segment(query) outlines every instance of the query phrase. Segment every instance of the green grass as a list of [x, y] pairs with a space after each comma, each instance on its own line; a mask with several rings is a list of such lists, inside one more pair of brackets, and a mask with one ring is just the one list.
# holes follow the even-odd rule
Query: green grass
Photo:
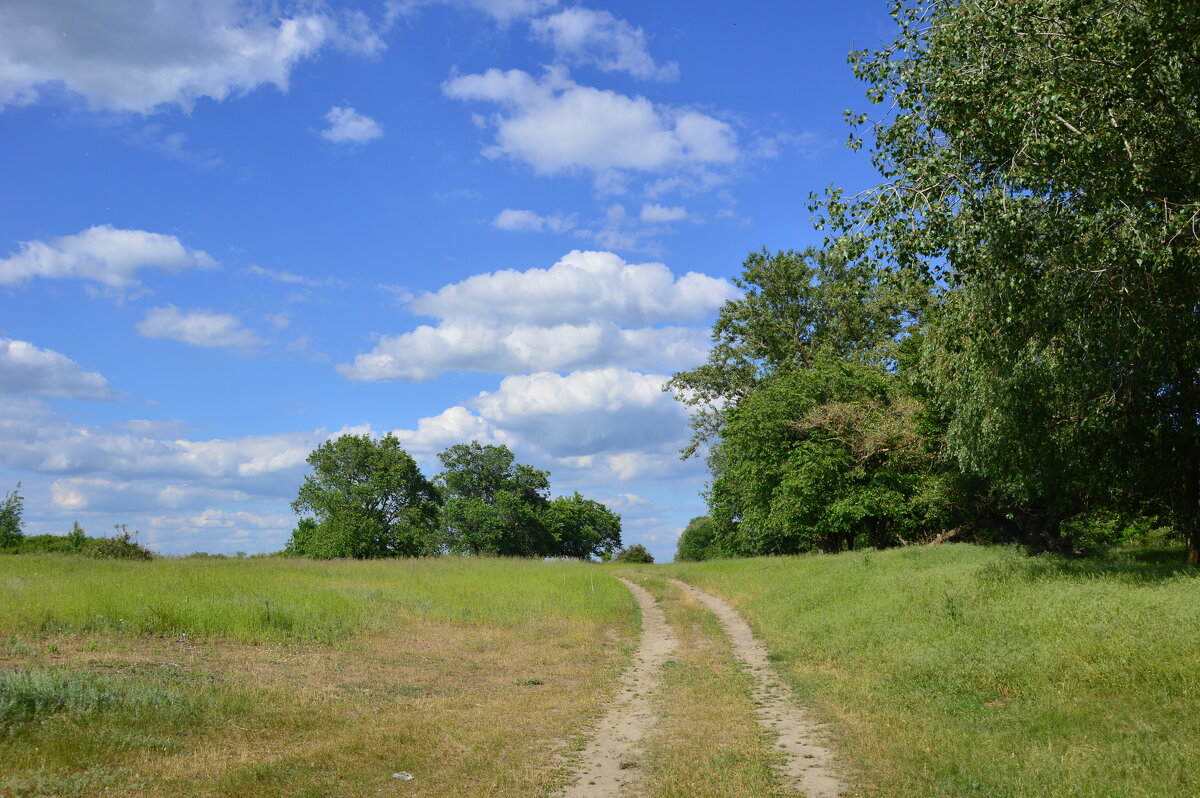
[[766, 641], [776, 663], [818, 715], [834, 724], [839, 748], [866, 794], [896, 798], [984, 796], [1129, 797], [1200, 795], [1200, 771], [1192, 765], [1200, 755], [1200, 572], [1153, 557], [1072, 561], [1049, 557], [1028, 558], [1011, 549], [947, 545], [866, 553], [669, 565], [664, 570], [731, 600]]
[[412, 617], [491, 624], [513, 624], [532, 618], [583, 618], [602, 623], [628, 623], [634, 609], [623, 587], [593, 568], [575, 563], [546, 563], [517, 560], [472, 560], [450, 557], [426, 560], [321, 562], [281, 559], [102, 561], [64, 555], [19, 555], [0, 558], [0, 635], [101, 634], [226, 638], [243, 642], [312, 641], [333, 644], [367, 630], [390, 629]]
[[546, 795], [567, 778], [562, 754], [591, 729], [629, 656], [637, 623], [637, 606], [623, 586], [597, 567], [574, 563], [452, 558], [379, 562], [318, 562], [277, 559], [102, 561], [58, 555], [15, 555], [0, 560], [0, 796], [150, 795], [198, 796], [374, 794], [399, 789], [390, 774], [405, 769], [419, 776], [403, 790], [413, 796]]

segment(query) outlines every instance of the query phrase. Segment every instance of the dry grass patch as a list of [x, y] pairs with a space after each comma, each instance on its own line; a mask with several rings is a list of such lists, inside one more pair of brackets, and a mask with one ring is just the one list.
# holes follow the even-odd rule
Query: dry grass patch
[[[609, 577], [584, 567], [480, 562], [479, 569], [516, 568], [528, 594], [565, 588], [532, 582], [565, 578], [599, 602], [599, 611], [573, 611], [532, 595], [525, 610], [510, 600], [502, 620], [478, 620], [482, 611], [448, 612], [441, 598], [431, 596], [426, 615], [413, 598], [383, 602], [397, 617], [373, 620], [340, 643], [271, 642], [256, 644], [218, 638], [59, 634], [0, 638], [0, 673], [59, 674], [122, 696], [124, 690], [154, 688], [187, 711], [94, 711], [43, 708], [36, 717], [9, 724], [9, 733], [0, 736], [0, 795], [147, 795], [180, 796], [306, 795], [531, 796], [548, 794], [566, 781], [565, 753], [575, 747], [600, 714], [630, 653], [635, 619], [623, 586], [608, 592]], [[471, 569], [447, 572], [447, 579], [472, 579]], [[412, 773], [412, 782], [391, 778], [400, 770]]]

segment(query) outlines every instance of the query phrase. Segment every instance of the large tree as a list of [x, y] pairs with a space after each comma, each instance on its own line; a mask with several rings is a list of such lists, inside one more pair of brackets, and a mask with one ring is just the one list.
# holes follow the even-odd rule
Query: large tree
[[473, 440], [470, 444], [457, 444], [438, 454], [445, 470], [437, 477], [446, 499], [441, 518], [442, 530], [451, 552], [508, 556], [543, 556], [553, 553], [553, 535], [547, 526], [546, 511], [549, 505], [549, 473], [517, 462], [514, 455], [505, 445], [485, 445]]
[[1027, 0], [1001, 4], [980, 0], [897, 0], [892, 11], [900, 29], [894, 42], [879, 50], [853, 53], [854, 73], [871, 84], [867, 97], [887, 110], [880, 119], [854, 118], [873, 135], [872, 156], [884, 182], [854, 197], [835, 191], [816, 203], [821, 226], [863, 243], [863, 265], [936, 281], [946, 296], [929, 331], [923, 361], [933, 395], [948, 417], [947, 449], [963, 467], [988, 479], [1034, 536], [1052, 542], [1063, 518], [1117, 498], [1161, 503], [1187, 537], [1190, 562], [1200, 562], [1200, 20], [1194, 6], [1161, 0]]
[[873, 269], [853, 261], [842, 241], [825, 250], [750, 252], [734, 284], [743, 292], [741, 297], [725, 302], [712, 329], [713, 346], [704, 365], [672, 375], [666, 387], [692, 409], [693, 440], [683, 453], [688, 457], [719, 434], [727, 413], [773, 374], [809, 367], [820, 357], [836, 357], [881, 364], [895, 356], [893, 345], [916, 316], [924, 294], [918, 287], [880, 278]]
[[362, 558], [427, 555], [438, 552], [437, 526], [440, 498], [436, 487], [423, 476], [414, 460], [391, 434], [379, 439], [366, 435], [345, 435], [322, 444], [306, 458], [313, 471], [305, 477], [292, 508], [298, 513], [309, 514], [300, 523], [287, 547], [290, 554], [321, 558], [348, 557]]

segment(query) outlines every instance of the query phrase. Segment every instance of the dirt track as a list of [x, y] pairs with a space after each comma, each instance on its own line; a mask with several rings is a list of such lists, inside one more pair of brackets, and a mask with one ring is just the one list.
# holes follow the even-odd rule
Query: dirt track
[[[562, 798], [604, 798], [645, 795], [642, 785], [642, 742], [658, 720], [649, 699], [657, 689], [660, 671], [677, 650], [677, 641], [659, 605], [645, 589], [627, 580], [621, 579], [638, 601], [642, 615], [642, 632], [639, 648], [630, 667], [622, 677], [618, 694], [597, 728], [595, 736], [583, 754], [574, 782], [561, 793]], [[810, 798], [835, 798], [848, 789], [835, 773], [833, 752], [822, 744], [823, 729], [796, 705], [792, 692], [770, 665], [765, 646], [755, 637], [745, 620], [725, 601], [673, 578], [670, 582], [705, 605], [716, 616], [739, 661], [754, 682], [753, 693], [760, 722], [774, 738], [773, 748], [782, 755], [782, 764], [776, 768], [783, 784]]]
[[834, 758], [832, 752], [822, 744], [823, 728], [811, 720], [796, 703], [792, 692], [769, 664], [766, 647], [753, 634], [748, 624], [726, 601], [673, 578], [671, 583], [698, 599], [714, 612], [731, 643], [735, 654], [754, 681], [754, 696], [758, 709], [760, 723], [770, 732], [779, 735], [772, 746], [785, 757], [783, 766], [778, 769], [784, 783], [799, 790], [808, 798], [835, 798], [847, 789], [833, 771]]
[[632, 665], [622, 677], [617, 697], [597, 728], [595, 737], [583, 753], [576, 779], [562, 794], [564, 798], [609, 798], [623, 794], [636, 795], [641, 779], [641, 742], [657, 718], [649, 701], [656, 688], [662, 666], [676, 650], [677, 643], [659, 605], [645, 589], [625, 579], [621, 579], [638, 601], [642, 616], [642, 631], [640, 644]]

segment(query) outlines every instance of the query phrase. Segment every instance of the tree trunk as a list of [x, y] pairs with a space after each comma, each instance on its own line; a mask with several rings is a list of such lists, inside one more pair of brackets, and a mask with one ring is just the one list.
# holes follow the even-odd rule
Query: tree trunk
[[1179, 466], [1181, 483], [1179, 487], [1178, 521], [1187, 541], [1187, 560], [1189, 564], [1200, 565], [1200, 439], [1200, 419], [1198, 419], [1196, 374], [1192, 372], [1184, 377], [1183, 383], [1180, 419], [1181, 434]]

